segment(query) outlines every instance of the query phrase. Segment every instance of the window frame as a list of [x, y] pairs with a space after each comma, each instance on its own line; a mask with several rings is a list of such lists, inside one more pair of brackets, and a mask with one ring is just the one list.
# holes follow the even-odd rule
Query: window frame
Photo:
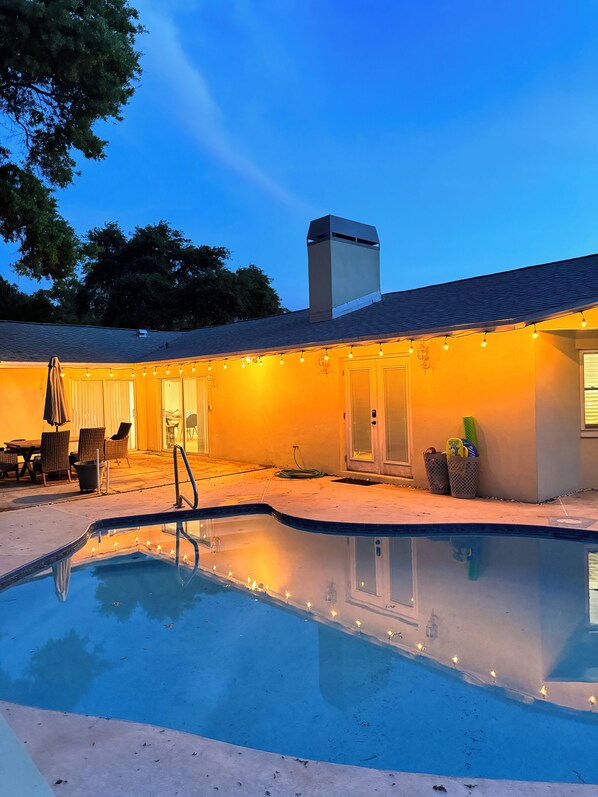
[[598, 437], [598, 424], [594, 425], [587, 425], [586, 420], [586, 411], [585, 402], [586, 390], [595, 390], [598, 397], [598, 387], [594, 388], [586, 388], [585, 381], [585, 374], [584, 363], [586, 355], [596, 355], [598, 358], [598, 349], [585, 349], [580, 352], [580, 360], [579, 364], [580, 372], [580, 428], [582, 437]]

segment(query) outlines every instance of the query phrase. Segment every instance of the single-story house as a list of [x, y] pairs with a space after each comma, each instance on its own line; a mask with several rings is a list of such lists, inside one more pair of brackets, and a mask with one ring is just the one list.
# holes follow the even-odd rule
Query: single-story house
[[583, 488], [598, 488], [598, 254], [388, 294], [380, 294], [380, 245], [375, 227], [328, 215], [311, 223], [308, 232], [309, 308], [272, 317], [183, 332], [171, 332], [0, 321], [0, 440], [37, 437], [46, 426], [42, 420], [47, 363], [51, 355], [60, 357], [72, 415], [71, 429], [103, 425], [111, 435], [121, 420], [134, 420], [133, 446], [143, 450], [166, 451], [176, 443], [207, 457], [292, 466], [294, 449], [300, 464], [335, 474], [356, 474], [416, 487], [427, 486], [422, 452], [431, 445], [443, 450], [448, 437], [463, 435], [462, 417], [474, 416], [479, 437], [481, 495], [535, 502]]

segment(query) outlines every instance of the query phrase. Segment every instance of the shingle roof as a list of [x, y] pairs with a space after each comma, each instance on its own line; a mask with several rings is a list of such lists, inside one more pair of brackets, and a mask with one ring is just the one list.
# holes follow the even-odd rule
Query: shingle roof
[[381, 301], [336, 319], [310, 324], [308, 310], [180, 333], [150, 331], [147, 338], [139, 337], [136, 330], [47, 324], [34, 324], [0, 321], [0, 361], [47, 361], [52, 354], [66, 363], [173, 361], [239, 353], [305, 347], [322, 344], [438, 334], [458, 329], [491, 329], [497, 326], [525, 322], [530, 323], [559, 313], [598, 305], [598, 254], [472, 278], [406, 291], [384, 294]]
[[33, 362], [47, 362], [51, 356], [56, 355], [64, 363], [127, 363], [141, 361], [169, 341], [182, 337], [181, 332], [170, 332], [148, 331], [147, 337], [140, 337], [137, 330], [88, 326], [0, 321], [0, 361]]

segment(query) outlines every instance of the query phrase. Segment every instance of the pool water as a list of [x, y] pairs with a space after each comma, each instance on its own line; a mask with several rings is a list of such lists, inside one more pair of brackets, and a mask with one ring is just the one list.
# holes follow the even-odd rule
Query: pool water
[[[173, 527], [129, 530], [89, 543], [75, 556], [68, 586], [49, 570], [0, 594], [0, 698], [39, 707], [150, 723], [286, 755], [381, 768], [459, 776], [598, 783], [598, 721], [589, 699], [596, 694], [598, 666], [591, 620], [591, 545], [550, 540], [493, 538], [410, 538], [338, 537], [298, 532], [260, 518], [198, 524], [179, 540], [179, 568]], [[190, 575], [198, 550], [199, 570]]]

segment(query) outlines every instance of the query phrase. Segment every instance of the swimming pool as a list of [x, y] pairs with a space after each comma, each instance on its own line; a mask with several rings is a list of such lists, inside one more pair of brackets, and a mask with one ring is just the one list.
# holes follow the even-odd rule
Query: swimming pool
[[39, 707], [146, 722], [286, 755], [389, 769], [461, 776], [598, 783], [598, 722], [593, 703], [598, 694], [598, 544], [588, 535], [577, 540], [528, 536], [465, 533], [466, 528], [414, 529], [411, 537], [383, 527], [360, 528], [336, 524], [325, 533], [293, 527], [266, 514], [211, 517], [205, 510], [201, 519], [143, 525], [97, 530], [71, 557], [0, 592], [0, 698]]

